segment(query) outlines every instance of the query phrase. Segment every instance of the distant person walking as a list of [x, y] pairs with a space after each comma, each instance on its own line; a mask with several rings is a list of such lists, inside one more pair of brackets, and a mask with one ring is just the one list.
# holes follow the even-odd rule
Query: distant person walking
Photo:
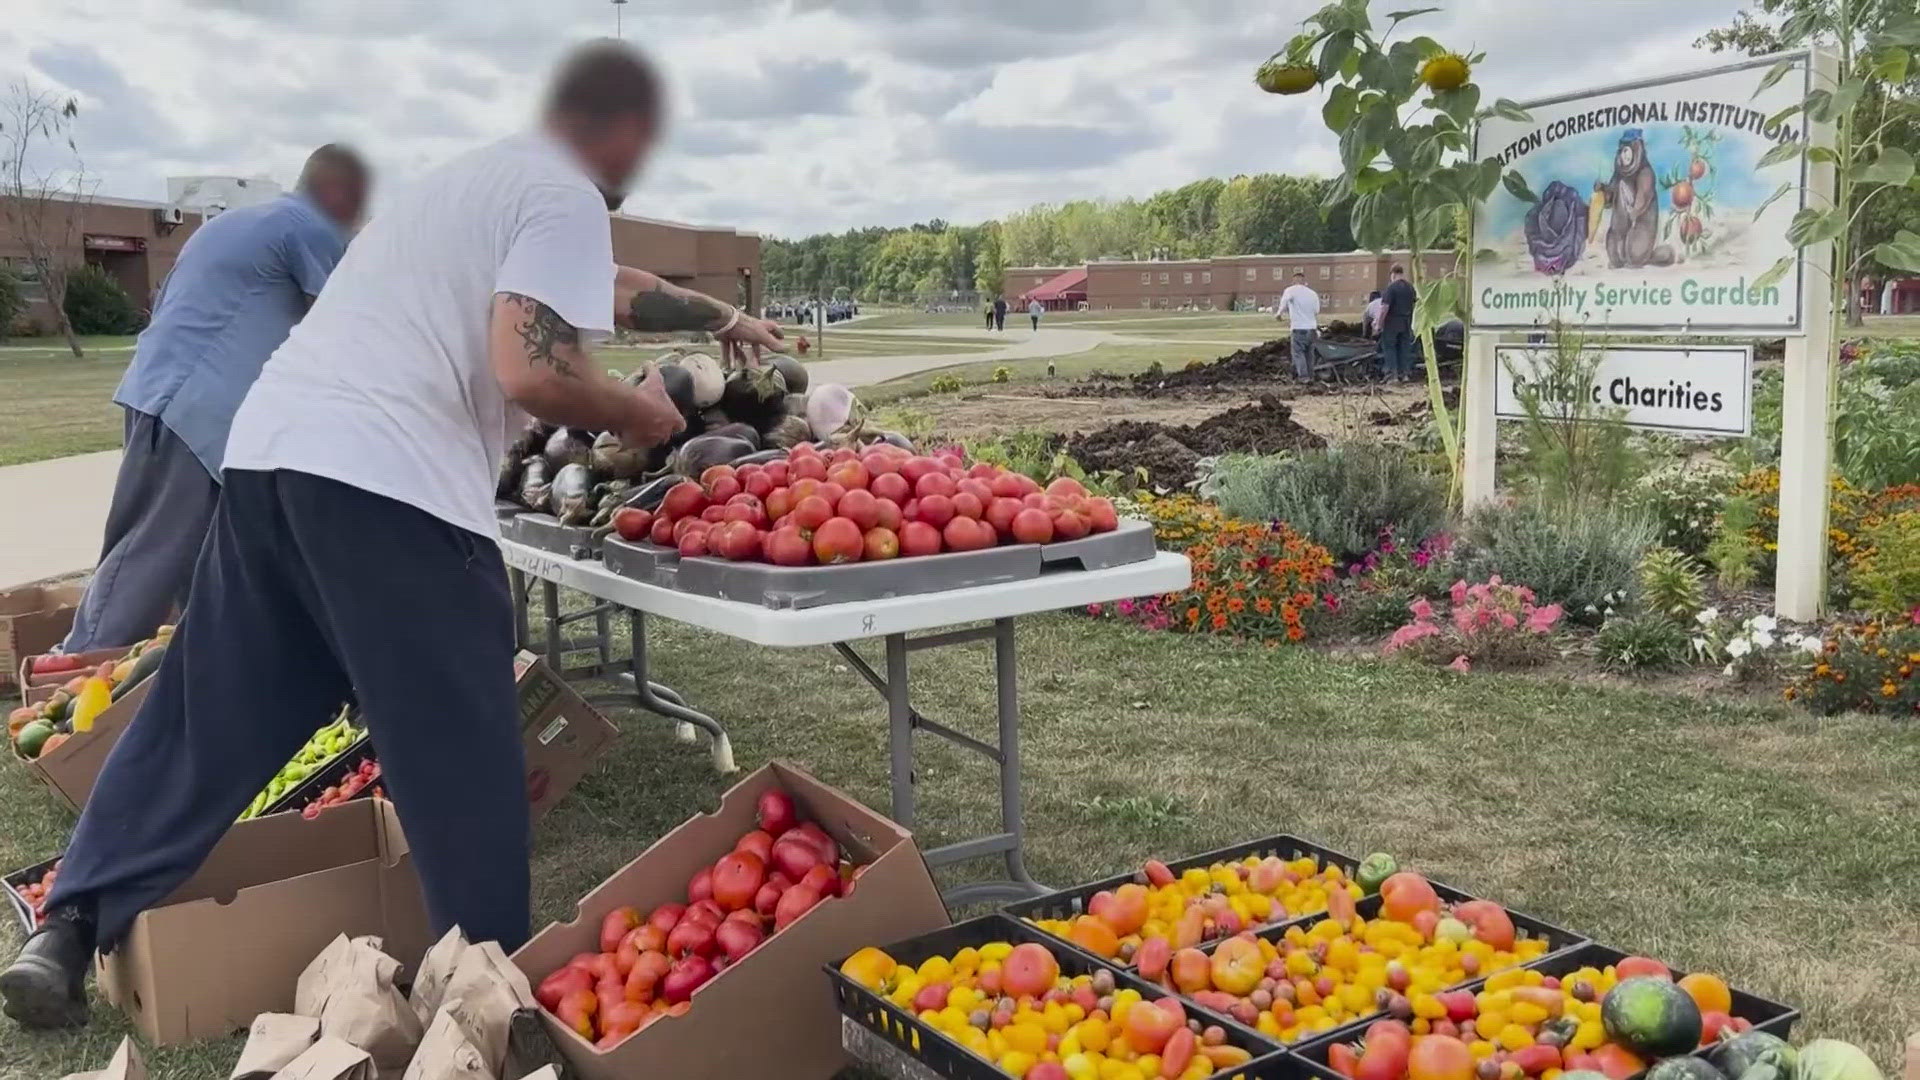
[[1305, 382], [1313, 378], [1312, 347], [1316, 335], [1321, 301], [1317, 293], [1308, 286], [1304, 274], [1297, 271], [1293, 276], [1293, 283], [1282, 293], [1276, 318], [1288, 319], [1291, 332], [1291, 354], [1295, 377]]
[[993, 328], [997, 331], [1003, 331], [1006, 314], [1009, 306], [1003, 297], [996, 297], [993, 303]]
[[1028, 305], [1028, 309], [1033, 331], [1037, 332], [1041, 316], [1045, 309], [1041, 301], [1037, 299], [1031, 299]]
[[985, 328], [992, 331], [994, 325], [994, 303], [989, 303], [984, 306]]
[[1413, 348], [1411, 328], [1417, 298], [1413, 286], [1406, 280], [1404, 267], [1396, 264], [1391, 269], [1391, 280], [1383, 295], [1384, 310], [1382, 316], [1380, 339], [1380, 350], [1384, 375], [1387, 379], [1404, 382], [1412, 379]]
[[346, 249], [349, 230], [360, 215], [368, 190], [369, 171], [354, 151], [331, 144], [315, 150], [306, 161], [296, 191], [267, 203], [227, 211], [206, 221], [187, 241], [160, 291], [151, 320], [136, 342], [133, 359], [112, 399], [124, 410], [124, 449], [109, 509], [100, 559], [62, 648], [69, 653], [125, 646], [150, 636], [187, 595], [195, 561], [220, 496], [223, 455], [233, 416], [271, 354], [302, 318]]

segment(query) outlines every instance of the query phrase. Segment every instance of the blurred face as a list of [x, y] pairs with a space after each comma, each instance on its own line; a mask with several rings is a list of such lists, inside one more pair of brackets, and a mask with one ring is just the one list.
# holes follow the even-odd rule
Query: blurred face
[[315, 177], [308, 191], [308, 196], [319, 209], [343, 229], [352, 229], [359, 221], [364, 209], [370, 186], [366, 174], [338, 169], [329, 169]]
[[605, 200], [609, 210], [617, 210], [624, 200], [632, 181], [644, 164], [654, 145], [657, 127], [651, 120], [634, 116], [598, 121], [577, 123], [563, 128], [561, 134], [571, 147]]

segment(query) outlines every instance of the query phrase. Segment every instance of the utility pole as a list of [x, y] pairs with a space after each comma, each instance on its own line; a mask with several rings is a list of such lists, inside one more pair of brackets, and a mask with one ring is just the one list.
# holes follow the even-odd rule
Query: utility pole
[[614, 8], [616, 16], [616, 39], [623, 38], [623, 26], [622, 13], [624, 7], [630, 0], [609, 0]]

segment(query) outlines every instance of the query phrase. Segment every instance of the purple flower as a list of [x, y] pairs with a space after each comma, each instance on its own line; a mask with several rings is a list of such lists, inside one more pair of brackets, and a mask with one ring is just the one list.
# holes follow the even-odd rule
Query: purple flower
[[1117, 602], [1117, 608], [1120, 614], [1125, 615], [1132, 615], [1135, 609], [1132, 600], [1128, 599], [1123, 599]]

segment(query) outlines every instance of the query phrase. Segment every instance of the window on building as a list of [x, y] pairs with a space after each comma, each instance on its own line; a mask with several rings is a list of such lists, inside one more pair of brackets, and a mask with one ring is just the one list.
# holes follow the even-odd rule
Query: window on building
[[1202, 284], [1211, 284], [1213, 277], [1211, 270], [1204, 270], [1202, 273]]
[[1281, 267], [1276, 266], [1271, 269], [1271, 280], [1276, 281], [1282, 280], [1283, 276], [1283, 271]]
[[1194, 279], [1192, 271], [1183, 272], [1183, 284], [1191, 285]]
[[1165, 285], [1170, 283], [1170, 272], [1162, 271], [1159, 275], [1159, 283]]
[[1152, 276], [1151, 272], [1142, 272], [1141, 277], [1141, 285], [1149, 285], [1152, 281]]
[[1256, 279], [1257, 275], [1257, 269], [1250, 267], [1245, 269], [1244, 274], [1245, 280], [1252, 281]]
[[1319, 275], [1322, 280], [1328, 280], [1331, 276], [1331, 268], [1323, 264], [1319, 269]]
[[1144, 309], [1150, 309], [1152, 306], [1152, 299], [1149, 297], [1141, 297], [1140, 306]]

